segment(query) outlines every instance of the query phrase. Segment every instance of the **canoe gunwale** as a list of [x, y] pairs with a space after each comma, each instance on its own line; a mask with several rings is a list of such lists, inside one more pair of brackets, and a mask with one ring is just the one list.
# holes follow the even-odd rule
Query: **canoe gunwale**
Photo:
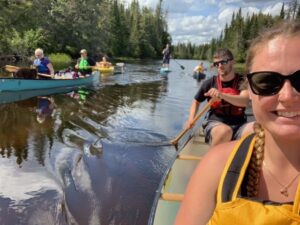
[[21, 78], [5, 77], [1, 77], [0, 80], [0, 92], [14, 92], [18, 91], [35, 90], [49, 89], [66, 87], [74, 87], [87, 86], [91, 85], [96, 82], [99, 82], [99, 71], [95, 71], [90, 75], [85, 77], [81, 77], [74, 79], [27, 79]]

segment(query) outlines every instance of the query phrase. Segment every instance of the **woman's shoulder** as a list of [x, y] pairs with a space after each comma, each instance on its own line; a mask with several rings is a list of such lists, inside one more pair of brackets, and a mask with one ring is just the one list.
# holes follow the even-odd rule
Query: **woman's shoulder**
[[[218, 159], [219, 160], [224, 159], [224, 157], [228, 158], [233, 149], [237, 143], [239, 141], [229, 141], [231, 142], [226, 142], [215, 146], [210, 149], [207, 154], [207, 157], [210, 157]], [[219, 159], [217, 158], [221, 158], [221, 159]]]
[[214, 171], [215, 175], [220, 176], [222, 172], [224, 169], [229, 157], [238, 141], [230, 141], [232, 142], [228, 142], [220, 144], [211, 148], [203, 158], [201, 161], [202, 167], [203, 170], [210, 171]]

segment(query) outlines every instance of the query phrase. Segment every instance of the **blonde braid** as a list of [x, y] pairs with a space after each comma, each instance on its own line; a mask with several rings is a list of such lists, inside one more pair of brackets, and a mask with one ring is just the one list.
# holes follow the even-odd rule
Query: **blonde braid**
[[262, 165], [264, 153], [264, 138], [265, 136], [264, 131], [260, 124], [256, 123], [254, 125], [254, 130], [256, 134], [255, 137], [255, 142], [253, 151], [248, 169], [247, 185], [246, 186], [247, 192], [247, 196], [250, 197], [257, 197], [258, 195], [258, 191], [260, 176]]

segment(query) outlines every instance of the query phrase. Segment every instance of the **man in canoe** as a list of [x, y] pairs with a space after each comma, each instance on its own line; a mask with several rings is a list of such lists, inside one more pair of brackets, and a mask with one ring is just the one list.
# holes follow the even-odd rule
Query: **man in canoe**
[[244, 82], [244, 77], [235, 73], [233, 69], [234, 59], [232, 52], [227, 49], [218, 49], [214, 55], [213, 60], [213, 65], [217, 68], [218, 74], [208, 79], [203, 82], [191, 105], [189, 118], [186, 127], [190, 128], [199, 106], [201, 102], [213, 98], [214, 102], [213, 101], [203, 123], [203, 127], [205, 136], [205, 141], [213, 146], [225, 142], [239, 138], [243, 133], [252, 131], [252, 124], [246, 124], [247, 120], [245, 113], [245, 108], [249, 103], [249, 97], [248, 90], [242, 85]]
[[79, 71], [81, 75], [85, 76], [85, 75], [93, 73], [92, 72], [92, 67], [96, 65], [95, 61], [87, 55], [87, 51], [86, 49], [82, 49], [80, 52], [81, 57], [79, 59], [78, 57], [77, 64], [76, 63], [75, 68]]
[[249, 84], [249, 94], [251, 98], [253, 113], [257, 122], [255, 126], [255, 133], [244, 137], [239, 141], [228, 142], [214, 147], [204, 156], [192, 176], [185, 193], [176, 221], [175, 225], [231, 225], [235, 224], [242, 225], [263, 225], [293, 225], [300, 224], [300, 130], [300, 69], [299, 65], [300, 55], [300, 25], [299, 21], [286, 20], [275, 24], [275, 26], [257, 35], [249, 47], [246, 64], [247, 70], [247, 77]]
[[[54, 75], [54, 69], [52, 64], [48, 58], [44, 56], [44, 53], [42, 49], [41, 48], [37, 48], [35, 51], [35, 58], [36, 58], [33, 63], [33, 65], [37, 70], [38, 73], [43, 74]], [[40, 76], [40, 78], [47, 78], [44, 76]]]
[[107, 60], [106, 56], [103, 56], [102, 59], [103, 60], [99, 62], [98, 61], [96, 65], [102, 68], [107, 68], [112, 66], [113, 65], [109, 62]]
[[205, 70], [203, 62], [201, 62], [194, 68], [194, 72], [197, 72], [204, 73], [204, 72], [206, 69]]
[[207, 76], [204, 73], [205, 70], [206, 72], [206, 68], [204, 68], [204, 66], [203, 62], [200, 62], [194, 69], [193, 71], [194, 75], [194, 79], [195, 77], [198, 81], [205, 78]]

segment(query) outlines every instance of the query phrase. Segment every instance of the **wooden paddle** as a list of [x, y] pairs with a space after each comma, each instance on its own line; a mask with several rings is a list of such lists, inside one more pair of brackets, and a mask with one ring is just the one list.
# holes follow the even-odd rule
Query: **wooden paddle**
[[180, 64], [177, 60], [174, 59], [175, 62], [179, 65], [182, 70], [186, 69], [185, 68], [184, 66]]
[[37, 73], [38, 76], [49, 77], [50, 78], [54, 78], [54, 75], [46, 74], [41, 73]]
[[12, 73], [17, 71], [17, 70], [20, 68], [15, 66], [9, 65], [5, 65], [4, 68], [6, 71], [11, 72], [12, 72]]
[[[4, 66], [5, 70], [7, 70], [9, 72], [13, 73], [18, 71], [20, 68], [20, 67], [10, 65], [6, 65]], [[51, 75], [42, 73], [37, 73], [38, 76], [49, 77], [49, 78], [53, 78], [55, 76]]]
[[181, 202], [182, 201], [184, 196], [183, 194], [171, 193], [162, 193], [160, 197], [162, 200], [171, 201]]
[[177, 145], [179, 140], [183, 137], [184, 134], [194, 126], [197, 121], [209, 108], [212, 103], [212, 98], [202, 109], [195, 117], [191, 124], [191, 127], [187, 128], [184, 129], [177, 137], [170, 141], [171, 144], [176, 145]]

